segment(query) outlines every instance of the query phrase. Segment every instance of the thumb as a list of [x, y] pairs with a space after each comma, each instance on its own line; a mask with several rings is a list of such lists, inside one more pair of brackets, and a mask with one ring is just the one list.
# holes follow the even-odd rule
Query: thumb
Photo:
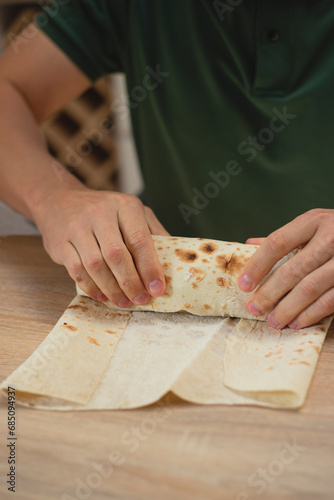
[[261, 245], [265, 239], [266, 238], [263, 237], [259, 238], [250, 238], [246, 240], [246, 244], [259, 245]]

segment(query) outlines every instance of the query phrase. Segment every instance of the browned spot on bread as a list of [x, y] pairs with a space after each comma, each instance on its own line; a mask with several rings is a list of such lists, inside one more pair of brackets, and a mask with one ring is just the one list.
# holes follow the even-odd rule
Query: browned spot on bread
[[[123, 317], [124, 313], [120, 312], [112, 311], [114, 312], [105, 312], [104, 315], [106, 317], [114, 318]], [[131, 308], [131, 305], [130, 306]]]
[[166, 270], [170, 268], [171, 264], [170, 262], [164, 262], [162, 266], [164, 270], [165, 269]]
[[195, 251], [189, 250], [179, 249], [175, 249], [174, 253], [181, 261], [190, 263], [195, 261], [198, 259], [198, 255]]
[[192, 278], [197, 282], [201, 281], [204, 277], [205, 276], [205, 272], [203, 269], [194, 267], [191, 267], [189, 270], [190, 273]]
[[309, 335], [307, 334], [309, 333], [305, 332], [301, 334], [303, 335], [301, 336], [304, 336]]
[[318, 354], [320, 351], [320, 347], [318, 346], [312, 345], [312, 347]]
[[209, 311], [207, 310], [212, 310], [212, 307], [208, 304], [204, 304], [203, 307], [204, 310]]
[[319, 333], [318, 332], [314, 332], [313, 335], [319, 335]]
[[71, 331], [77, 331], [77, 327], [70, 325], [69, 325], [66, 323], [64, 323], [65, 328], [66, 328]]
[[266, 369], [268, 370], [273, 370], [273, 366], [271, 366]]
[[295, 352], [303, 352], [303, 349], [297, 349], [295, 350], [293, 351]]
[[195, 282], [192, 283], [192, 288], [194, 289], [198, 289], [198, 284]]
[[87, 339], [88, 337], [89, 343], [99, 346], [100, 346], [100, 345], [96, 339], [92, 337], [88, 336]]
[[156, 247], [158, 248], [156, 249], [160, 251], [164, 249], [163, 248], [162, 246], [158, 246], [160, 247]]
[[184, 269], [184, 267], [183, 266], [179, 266], [175, 269], [178, 271], [180, 271]]
[[200, 260], [204, 263], [209, 263], [209, 260], [205, 258], [203, 258]]
[[116, 336], [117, 332], [110, 330], [105, 330], [105, 332], [111, 334], [115, 334]]
[[218, 286], [227, 288], [231, 287], [231, 285], [230, 281], [222, 277], [218, 277], [216, 280], [216, 282]]
[[296, 361], [294, 362], [290, 362], [289, 365], [293, 365], [302, 364], [309, 366], [311, 365], [308, 362], [304, 361]]
[[192, 308], [190, 304], [189, 303], [185, 303], [187, 304], [184, 304], [183, 309], [187, 309]]
[[202, 252], [210, 255], [216, 252], [218, 249], [219, 248], [217, 244], [212, 242], [207, 242], [200, 245], [199, 250]]
[[273, 355], [275, 353], [271, 352], [267, 354], [263, 357], [265, 357], [267, 358]]
[[219, 255], [216, 258], [216, 267], [229, 274], [234, 275], [239, 274], [243, 268], [246, 262], [244, 258], [243, 257], [233, 254], [229, 256]]
[[88, 311], [88, 307], [84, 306], [82, 306], [77, 304], [75, 305], [69, 306], [68, 309], [78, 309], [84, 312]]
[[165, 280], [167, 285], [171, 285], [170, 284], [172, 281], [172, 277], [168, 275], [165, 275]]

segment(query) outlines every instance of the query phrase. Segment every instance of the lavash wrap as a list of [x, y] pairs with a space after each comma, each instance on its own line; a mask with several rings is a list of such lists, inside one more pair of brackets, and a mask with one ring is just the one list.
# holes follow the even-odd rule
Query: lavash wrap
[[[250, 318], [246, 305], [247, 296], [237, 288], [237, 279], [245, 263], [256, 250], [255, 246], [198, 239], [154, 237], [156, 248], [167, 278], [167, 292], [163, 297], [153, 298], [147, 306], [135, 306], [139, 311], [116, 310], [85, 296], [76, 296], [55, 326], [34, 353], [0, 385], [2, 392], [6, 394], [8, 387], [15, 388], [17, 402], [35, 408], [51, 410], [90, 410], [139, 408], [156, 402], [170, 391], [187, 401], [200, 404], [253, 405], [277, 408], [298, 408], [304, 403], [326, 334], [332, 318], [325, 318], [318, 324], [299, 331], [286, 328], [282, 332], [274, 329], [266, 322], [253, 319], [233, 319], [222, 315]], [[187, 311], [193, 314], [183, 314], [177, 311]]]
[[[255, 319], [247, 310], [246, 303], [251, 294], [240, 291], [237, 281], [242, 270], [246, 263], [257, 250], [258, 245], [251, 245], [227, 242], [201, 238], [193, 238], [153, 236], [155, 248], [160, 262], [164, 271], [167, 285], [165, 294], [160, 297], [152, 297], [147, 305], [133, 305], [129, 308], [120, 310], [141, 311], [170, 312], [186, 311], [192, 314], [202, 316], [225, 316], [249, 319]], [[293, 254], [293, 252], [279, 261], [262, 283], [281, 265]], [[259, 320], [265, 320], [270, 311], [256, 318]], [[108, 300], [105, 304], [114, 309], [118, 307]], [[79, 295], [86, 295], [77, 285], [77, 291]]]

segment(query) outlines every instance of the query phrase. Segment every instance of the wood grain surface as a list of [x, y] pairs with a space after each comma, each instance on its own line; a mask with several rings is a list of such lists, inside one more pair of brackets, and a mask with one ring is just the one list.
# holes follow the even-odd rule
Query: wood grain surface
[[[96, 500], [116, 499], [129, 500], [247, 500], [252, 499], [331, 500], [334, 496], [334, 329], [331, 328], [324, 345], [305, 406], [299, 411], [274, 410], [250, 407], [204, 406], [188, 404], [171, 395], [167, 396], [157, 404], [142, 409], [122, 411], [63, 412], [41, 411], [17, 406], [17, 481], [15, 494], [7, 492], [6, 475], [9, 469], [7, 462], [7, 403], [5, 397], [0, 397], [0, 498], [47, 500], [89, 499]], [[32, 353], [49, 332], [75, 294], [74, 286], [65, 269], [52, 263], [44, 251], [39, 237], [1, 237], [0, 242], [0, 328], [1, 350], [0, 380], [4, 379]]]

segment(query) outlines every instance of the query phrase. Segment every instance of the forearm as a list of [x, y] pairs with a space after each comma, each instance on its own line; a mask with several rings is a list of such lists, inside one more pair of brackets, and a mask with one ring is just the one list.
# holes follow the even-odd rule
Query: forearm
[[44, 139], [39, 129], [39, 125], [27, 103], [18, 91], [8, 81], [0, 81], [0, 152], [0, 198], [15, 210], [36, 222], [39, 213], [42, 209], [43, 201], [52, 197], [55, 192], [64, 191], [68, 189], [86, 189], [73, 175], [66, 171], [62, 171], [54, 158], [48, 153]]

